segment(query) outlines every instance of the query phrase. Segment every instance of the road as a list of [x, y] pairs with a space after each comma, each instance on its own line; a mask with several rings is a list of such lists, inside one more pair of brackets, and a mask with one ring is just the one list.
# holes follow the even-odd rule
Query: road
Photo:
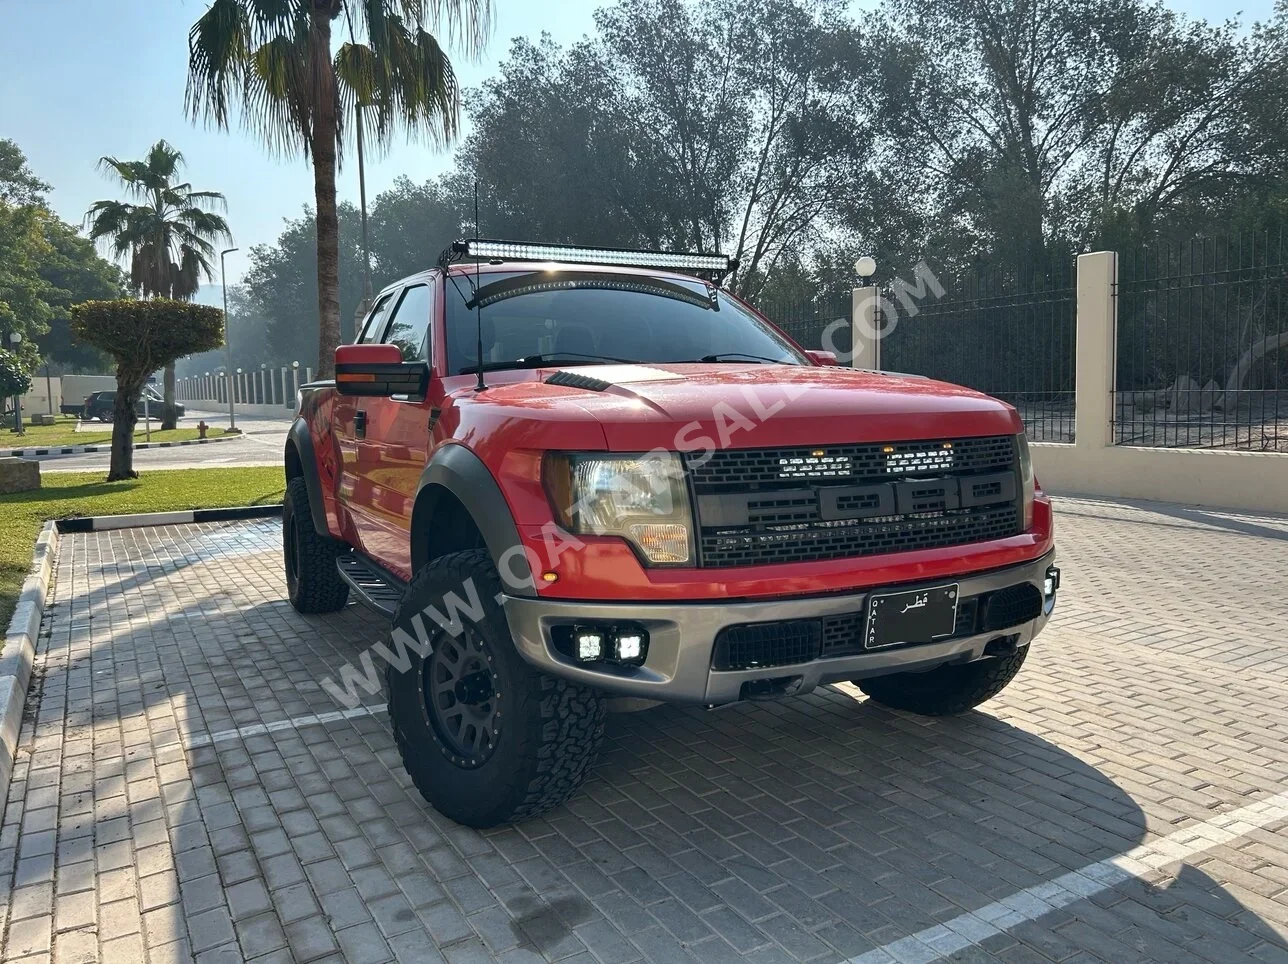
[[[291, 417], [273, 418], [254, 416], [238, 416], [237, 425], [244, 433], [242, 438], [204, 446], [184, 446], [135, 450], [134, 463], [138, 470], [200, 468], [238, 466], [280, 465], [287, 432], [291, 423]], [[94, 453], [64, 456], [38, 456], [42, 473], [105, 470], [109, 460], [109, 453], [105, 450]], [[192, 427], [203, 417], [211, 427], [227, 427], [227, 415], [203, 412], [195, 412], [181, 423], [184, 427]]]
[[356, 605], [329, 616], [299, 616], [286, 601], [278, 522], [268, 519], [64, 535], [32, 678], [0, 841], [0, 960], [397, 961], [827, 964], [1054, 964], [1252, 964], [1288, 961], [1288, 610], [1283, 606], [1288, 519], [1103, 500], [1059, 499], [1057, 513], [1064, 584], [1054, 617], [1016, 681], [977, 711], [953, 718], [926, 719], [879, 707], [845, 683], [777, 703], [747, 702], [713, 712], [676, 706], [611, 717], [598, 766], [568, 804], [519, 825], [477, 833], [434, 814], [402, 768], [379, 685], [352, 710], [337, 704], [321, 684], [359, 666], [385, 668], [366, 648], [388, 638], [388, 626]]

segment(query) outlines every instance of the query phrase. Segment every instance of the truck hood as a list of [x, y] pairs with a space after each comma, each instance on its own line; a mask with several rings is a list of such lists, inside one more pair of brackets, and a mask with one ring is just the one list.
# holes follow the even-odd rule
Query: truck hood
[[1021, 431], [1021, 422], [1010, 405], [967, 388], [918, 377], [833, 367], [682, 363], [678, 364], [596, 365], [497, 373], [489, 377], [489, 389], [470, 402], [509, 410], [510, 417], [523, 417], [519, 409], [528, 409], [548, 421], [553, 410], [576, 408], [601, 425], [609, 451], [640, 451], [654, 448], [677, 449], [762, 447], [998, 435]]

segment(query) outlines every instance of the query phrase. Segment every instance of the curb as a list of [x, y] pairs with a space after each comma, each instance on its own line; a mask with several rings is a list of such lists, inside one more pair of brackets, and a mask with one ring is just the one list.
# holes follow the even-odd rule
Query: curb
[[[87, 453], [110, 452], [112, 445], [108, 444], [20, 449], [0, 450], [0, 457], [20, 457], [82, 454]], [[244, 437], [240, 434], [229, 434], [212, 438], [175, 441], [136, 443], [133, 447], [135, 451], [152, 448], [164, 448], [218, 443]]]
[[58, 533], [78, 533], [160, 525], [266, 518], [280, 515], [282, 508], [281, 504], [218, 508], [74, 518], [58, 520], [56, 526]]
[[58, 529], [53, 522], [47, 522], [36, 540], [31, 568], [21, 590], [18, 603], [6, 633], [0, 659], [0, 816], [2, 816], [8, 796], [28, 685], [30, 680], [36, 643], [39, 634], [59, 541]]

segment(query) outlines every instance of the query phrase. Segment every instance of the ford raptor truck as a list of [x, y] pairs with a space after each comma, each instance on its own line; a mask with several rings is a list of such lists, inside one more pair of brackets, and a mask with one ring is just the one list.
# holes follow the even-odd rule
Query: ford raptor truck
[[1012, 406], [972, 390], [919, 377], [838, 367], [831, 353], [804, 350], [720, 284], [735, 264], [725, 257], [475, 240], [453, 243], [435, 267], [392, 284], [377, 296], [354, 342], [335, 351], [335, 378], [303, 387], [285, 448], [284, 565], [290, 602], [301, 613], [337, 612], [353, 597], [386, 615], [393, 628], [374, 651], [383, 670], [393, 731], [406, 771], [433, 807], [458, 822], [480, 828], [531, 817], [572, 795], [595, 757], [610, 699], [639, 706], [662, 700], [704, 706], [789, 697], [844, 680], [886, 706], [922, 714], [961, 713], [992, 697], [1012, 680], [1054, 607], [1058, 585], [1051, 506], [1034, 479], [1024, 427]]

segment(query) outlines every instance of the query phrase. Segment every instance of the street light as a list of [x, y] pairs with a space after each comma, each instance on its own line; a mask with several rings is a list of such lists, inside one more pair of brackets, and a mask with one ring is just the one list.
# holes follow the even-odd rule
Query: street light
[[[15, 393], [14, 400], [14, 426], [13, 431], [18, 434], [23, 434], [21, 415], [21, 395]], [[21, 333], [14, 331], [9, 334], [9, 341], [15, 356], [22, 339]]]
[[[228, 253], [232, 253], [240, 250], [236, 247], [222, 250], [220, 254], [221, 270], [221, 285], [223, 297], [224, 313], [224, 331], [226, 351], [226, 369], [230, 370], [232, 366], [232, 357], [229, 330], [227, 299], [227, 287], [225, 257]], [[230, 422], [230, 432], [236, 432], [234, 400], [231, 390], [228, 395]]]
[[858, 275], [865, 280], [869, 278], [876, 272], [877, 266], [875, 259], [869, 256], [862, 256], [855, 263], [855, 270]]

